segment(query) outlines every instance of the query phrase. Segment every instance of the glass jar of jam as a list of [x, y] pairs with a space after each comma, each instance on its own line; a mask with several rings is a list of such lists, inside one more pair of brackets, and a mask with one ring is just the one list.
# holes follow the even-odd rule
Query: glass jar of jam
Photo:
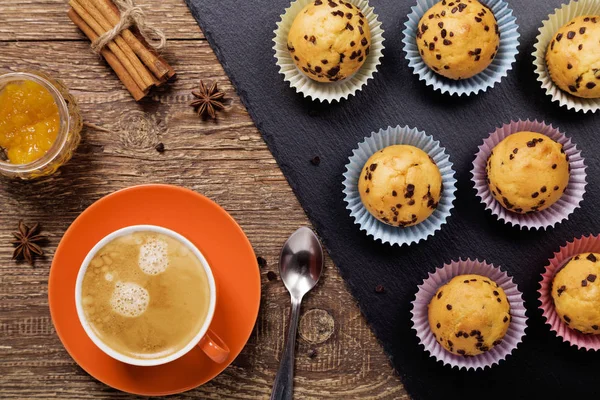
[[81, 139], [82, 120], [78, 104], [63, 83], [40, 72], [18, 72], [0, 75], [0, 174], [8, 177], [30, 179], [50, 175], [71, 158]]

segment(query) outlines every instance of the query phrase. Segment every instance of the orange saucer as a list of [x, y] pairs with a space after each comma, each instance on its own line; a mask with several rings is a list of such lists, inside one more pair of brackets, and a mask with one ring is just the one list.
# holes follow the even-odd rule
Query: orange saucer
[[[260, 275], [255, 255], [247, 238], [233, 218], [218, 205], [202, 195], [187, 189], [166, 185], [143, 185], [120, 190], [101, 199], [84, 211], [72, 224], [64, 235], [56, 251], [49, 276], [49, 302], [52, 319], [58, 335], [69, 354], [88, 373], [103, 383], [120, 390], [136, 394], [153, 396], [179, 393], [206, 383], [224, 370], [237, 356], [245, 345], [253, 329], [257, 317], [260, 300]], [[203, 254], [211, 266], [217, 286], [217, 302], [215, 314], [210, 328], [226, 342], [232, 352], [223, 364], [215, 364], [197, 347], [180, 359], [164, 365], [152, 367], [140, 367], [128, 365], [115, 360], [103, 353], [86, 335], [78, 319], [75, 304], [75, 282], [80, 265], [88, 252], [98, 241], [111, 232], [123, 227], [138, 224], [148, 224], [162, 226], [178, 232], [194, 243]]]

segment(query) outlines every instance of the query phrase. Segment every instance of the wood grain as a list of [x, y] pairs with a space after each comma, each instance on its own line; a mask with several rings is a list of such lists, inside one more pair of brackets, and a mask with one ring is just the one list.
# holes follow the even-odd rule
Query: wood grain
[[[256, 254], [265, 258], [269, 264], [262, 269], [263, 290], [261, 311], [249, 343], [230, 367], [212, 382], [172, 399], [268, 399], [280, 356], [289, 306], [288, 295], [280, 280], [268, 281], [267, 271], [276, 271], [279, 250], [286, 238], [299, 226], [308, 224], [306, 217], [274, 160], [184, 3], [179, 0], [139, 2], [149, 6], [148, 19], [164, 29], [169, 39], [169, 49], [163, 54], [178, 72], [178, 80], [139, 103], [134, 102], [107, 65], [91, 53], [88, 42], [67, 18], [65, 2], [58, 0], [29, 1], [19, 0], [0, 4], [0, 72], [23, 70], [43, 70], [64, 81], [80, 103], [86, 125], [82, 142], [72, 161], [52, 177], [32, 182], [0, 180], [0, 388], [0, 399], [52, 398], [69, 399], [128, 399], [134, 397], [110, 388], [92, 378], [74, 363], [62, 346], [52, 326], [47, 303], [47, 279], [54, 250], [68, 226], [85, 208], [106, 194], [131, 185], [153, 182], [181, 185], [203, 193], [223, 206], [240, 224], [253, 244]], [[338, 398], [401, 399], [407, 395], [331, 261], [327, 257], [324, 277], [316, 289], [305, 299], [298, 343], [296, 367], [296, 398], [311, 399]], [[47, 254], [34, 268], [12, 261], [11, 233], [21, 218], [29, 223], [39, 221], [49, 239], [45, 247]], [[200, 120], [188, 105], [199, 79], [218, 82], [228, 94], [230, 108], [217, 122]], [[167, 150], [160, 155], [153, 147], [160, 141]]]

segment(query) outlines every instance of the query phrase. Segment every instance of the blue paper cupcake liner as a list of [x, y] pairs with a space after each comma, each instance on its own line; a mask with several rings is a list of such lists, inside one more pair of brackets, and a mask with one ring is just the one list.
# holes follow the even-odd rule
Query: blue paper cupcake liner
[[[456, 184], [455, 173], [453, 167], [445, 150], [439, 143], [425, 133], [414, 128], [396, 126], [374, 132], [362, 142], [358, 144], [358, 148], [353, 150], [353, 154], [349, 159], [343, 181], [345, 198], [350, 215], [360, 227], [364, 231], [375, 239], [393, 245], [410, 245], [426, 239], [440, 229], [450, 215], [455, 198]], [[416, 225], [408, 227], [396, 227], [383, 223], [371, 215], [362, 203], [358, 189], [359, 178], [364, 165], [373, 154], [389, 146], [399, 144], [416, 146], [431, 156], [439, 169], [442, 177], [443, 188], [441, 197], [437, 209], [424, 221]]]
[[470, 78], [461, 80], [453, 80], [442, 76], [436, 73], [425, 64], [419, 52], [416, 41], [419, 21], [429, 8], [436, 4], [439, 0], [417, 0], [417, 5], [412, 7], [412, 11], [408, 16], [403, 33], [404, 50], [407, 55], [409, 66], [413, 69], [415, 74], [429, 86], [433, 86], [434, 89], [452, 95], [467, 96], [481, 92], [485, 92], [506, 77], [516, 59], [518, 52], [519, 39], [518, 26], [512, 10], [507, 2], [499, 0], [480, 0], [481, 3], [487, 6], [492, 10], [497, 21], [500, 33], [500, 42], [497, 54], [491, 64], [482, 72]]

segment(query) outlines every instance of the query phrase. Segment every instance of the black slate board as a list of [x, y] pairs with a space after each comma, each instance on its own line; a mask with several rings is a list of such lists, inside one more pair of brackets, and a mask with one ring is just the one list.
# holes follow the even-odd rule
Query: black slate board
[[[559, 247], [576, 236], [599, 232], [600, 168], [596, 154], [600, 149], [596, 135], [600, 127], [600, 114], [575, 113], [552, 103], [542, 90], [534, 75], [531, 55], [538, 26], [563, 0], [511, 0], [521, 32], [520, 55], [508, 78], [486, 93], [475, 96], [458, 98], [439, 94], [419, 80], [408, 67], [401, 43], [403, 26], [413, 1], [370, 0], [382, 22], [386, 40], [383, 63], [375, 77], [355, 98], [330, 105], [306, 100], [285, 83], [275, 64], [272, 47], [273, 29], [290, 0], [186, 0], [299, 200], [322, 238], [326, 247], [410, 394], [414, 399], [471, 398], [536, 399], [591, 398], [599, 394], [598, 377], [599, 353], [579, 351], [567, 345], [549, 331], [537, 309], [537, 283], [547, 261]], [[358, 229], [346, 210], [342, 192], [342, 174], [348, 158], [358, 142], [375, 130], [400, 124], [419, 128], [434, 136], [446, 147], [457, 172], [458, 184], [457, 201], [448, 224], [432, 238], [416, 246], [398, 248], [375, 242]], [[507, 268], [525, 294], [529, 318], [527, 336], [517, 351], [504, 362], [482, 372], [459, 371], [437, 364], [420, 347], [410, 322], [410, 302], [423, 278], [437, 267], [458, 257], [476, 257]], [[489, 214], [475, 196], [469, 173], [474, 154], [484, 138], [498, 126], [513, 119], [542, 119], [566, 131], [583, 151], [588, 167], [588, 188], [581, 207], [565, 222], [547, 232], [523, 231], [504, 225]], [[373, 289], [381, 283], [385, 286], [385, 294], [377, 294]], [[317, 154], [321, 159], [320, 165], [314, 166], [309, 162]]]

